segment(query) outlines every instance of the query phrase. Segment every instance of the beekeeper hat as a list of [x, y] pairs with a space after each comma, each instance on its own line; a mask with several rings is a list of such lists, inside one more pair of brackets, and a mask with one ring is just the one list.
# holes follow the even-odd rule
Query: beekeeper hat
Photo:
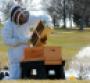
[[[28, 21], [29, 17], [29, 13], [30, 12], [26, 11], [26, 9], [18, 5], [14, 6], [11, 8], [11, 21], [15, 22], [15, 23], [20, 25], [26, 23], [24, 22]], [[19, 19], [21, 14], [22, 14], [26, 17], [26, 21], [25, 21], [22, 23], [21, 24]], [[17, 18], [16, 17], [17, 12], [19, 12]]]
[[14, 17], [18, 10], [20, 10], [21, 7], [17, 5], [16, 5], [12, 7], [10, 11], [11, 21], [12, 21]]

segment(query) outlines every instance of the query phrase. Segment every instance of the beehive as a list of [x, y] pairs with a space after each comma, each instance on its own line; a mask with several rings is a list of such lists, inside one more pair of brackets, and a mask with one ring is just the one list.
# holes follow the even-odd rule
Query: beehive
[[54, 47], [50, 46], [47, 46], [49, 47], [34, 47], [30, 48], [30, 47], [24, 49], [23, 61], [44, 61], [45, 65], [55, 65], [62, 64], [61, 50], [61, 48], [59, 47], [52, 46]]

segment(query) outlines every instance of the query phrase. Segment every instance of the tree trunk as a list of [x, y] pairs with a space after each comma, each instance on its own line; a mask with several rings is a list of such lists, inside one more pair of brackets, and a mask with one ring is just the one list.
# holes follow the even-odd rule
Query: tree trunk
[[80, 29], [78, 30], [83, 31], [84, 25], [84, 19], [82, 17], [80, 20]]
[[72, 25], [73, 19], [71, 15], [70, 20], [70, 26], [72, 30]]
[[56, 21], [55, 17], [53, 17], [53, 21], [54, 29], [56, 26]]
[[64, 3], [63, 14], [63, 20], [64, 24], [63, 28], [66, 28], [66, 9], [65, 4], [65, 0], [64, 0], [63, 5]]

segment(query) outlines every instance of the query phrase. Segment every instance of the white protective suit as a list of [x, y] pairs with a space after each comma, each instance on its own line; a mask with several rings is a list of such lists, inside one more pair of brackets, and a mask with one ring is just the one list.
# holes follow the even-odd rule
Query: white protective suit
[[[25, 47], [28, 47], [28, 44], [27, 44], [31, 37], [30, 34], [30, 22], [28, 22], [22, 25], [17, 25], [14, 23], [10, 21], [12, 20], [8, 19], [5, 24], [4, 26], [3, 33], [3, 37], [5, 44], [7, 44], [9, 46], [8, 55], [9, 61], [10, 75], [8, 79], [16, 79], [20, 78], [20, 63], [19, 65], [22, 55], [23, 57], [23, 52], [25, 51], [23, 51]], [[32, 21], [32, 19], [29, 20]]]

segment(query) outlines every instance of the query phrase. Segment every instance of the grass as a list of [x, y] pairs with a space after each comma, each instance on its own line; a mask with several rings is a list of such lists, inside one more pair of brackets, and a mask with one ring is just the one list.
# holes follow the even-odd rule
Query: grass
[[4, 25], [0, 23], [0, 28], [4, 27], [2, 26]]
[[72, 31], [68, 31], [62, 30], [64, 31], [57, 30], [56, 31], [55, 30], [53, 34], [49, 36], [48, 41], [48, 45], [51, 45], [58, 46], [62, 47], [62, 53], [63, 59], [67, 60], [72, 58], [76, 53], [77, 55], [77, 51], [78, 52], [80, 48], [90, 45], [90, 36], [89, 38], [90, 32], [86, 30], [82, 32], [77, 31], [77, 30]]
[[70, 80], [72, 81], [68, 80], [63, 80], [65, 81], [61, 80], [16, 80], [18, 81], [12, 80], [14, 81], [11, 80], [9, 81], [0, 81], [0, 83], [90, 83], [90, 81], [82, 80], [84, 81], [76, 80]]

